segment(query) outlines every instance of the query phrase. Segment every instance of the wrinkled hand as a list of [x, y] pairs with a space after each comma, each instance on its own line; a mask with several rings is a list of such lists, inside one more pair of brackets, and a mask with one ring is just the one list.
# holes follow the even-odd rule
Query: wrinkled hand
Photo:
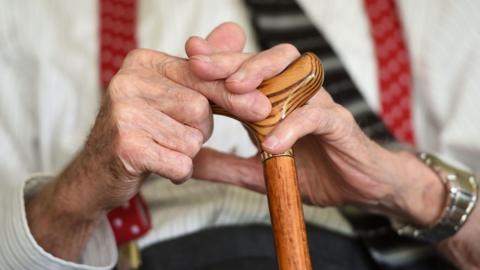
[[[308, 203], [320, 206], [351, 204], [364, 207], [411, 220], [421, 225], [427, 225], [437, 218], [441, 208], [442, 186], [434, 173], [410, 154], [390, 151], [370, 140], [361, 130], [348, 110], [336, 103], [325, 90], [321, 89], [307, 104], [293, 112], [271, 132], [261, 147], [266, 151], [274, 154], [281, 153], [294, 146], [301, 190], [304, 200]], [[274, 76], [287, 66], [279, 65], [272, 67], [270, 63], [278, 63], [287, 58], [289, 63], [299, 56], [298, 51], [290, 45], [283, 44], [255, 55], [229, 51], [204, 53], [190, 57], [189, 62], [191, 70], [199, 77], [211, 81], [224, 79], [227, 90], [233, 93], [244, 93], [256, 88], [264, 80]], [[195, 161], [194, 177], [203, 179], [228, 183], [245, 187], [261, 192], [266, 192], [259, 158], [244, 159], [211, 150], [203, 150]], [[187, 43], [187, 48], [195, 47], [195, 44]], [[429, 210], [425, 205], [432, 205]]]
[[208, 82], [198, 78], [190, 71], [186, 60], [151, 50], [139, 49], [129, 53], [119, 71], [113, 78], [103, 99], [102, 106], [94, 127], [83, 151], [79, 158], [90, 166], [88, 174], [96, 175], [84, 179], [96, 179], [88, 184], [93, 192], [99, 193], [91, 198], [100, 200], [99, 205], [108, 208], [120, 205], [137, 192], [140, 182], [149, 173], [155, 173], [178, 183], [190, 178], [193, 169], [191, 160], [198, 152], [203, 144], [211, 135], [213, 123], [209, 99], [242, 119], [255, 120], [264, 118], [270, 111], [269, 101], [257, 89], [240, 94], [228, 92], [221, 81]]

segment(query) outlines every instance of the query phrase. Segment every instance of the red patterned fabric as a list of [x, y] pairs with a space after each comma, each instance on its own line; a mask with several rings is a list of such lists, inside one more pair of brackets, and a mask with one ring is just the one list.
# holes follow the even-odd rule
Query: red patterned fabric
[[381, 116], [386, 125], [395, 137], [399, 140], [407, 143], [414, 144], [415, 139], [412, 124], [411, 101], [411, 92], [412, 82], [408, 51], [404, 39], [401, 23], [399, 20], [394, 0], [364, 0], [365, 9], [370, 23], [370, 29], [373, 37], [379, 77], [380, 98], [381, 108]]
[[100, 0], [100, 50], [100, 79], [101, 85], [105, 90], [111, 79], [121, 66], [124, 58], [128, 52], [137, 47], [136, 30], [137, 0]]
[[[136, 24], [137, 4], [137, 0], [99, 0], [100, 17], [100, 82], [103, 89], [107, 89], [109, 83], [114, 74], [119, 70], [124, 58], [130, 50], [134, 49], [137, 45], [136, 34]], [[148, 209], [141, 196], [138, 194], [124, 206], [113, 210], [107, 215], [115, 236], [118, 245], [138, 238], [147, 233], [151, 227], [151, 221]]]
[[129, 241], [135, 240], [144, 235], [151, 229], [151, 221], [147, 206], [140, 195], [138, 194], [129, 201], [126, 205], [115, 209], [108, 213], [108, 218], [116, 239], [117, 245], [121, 245]]

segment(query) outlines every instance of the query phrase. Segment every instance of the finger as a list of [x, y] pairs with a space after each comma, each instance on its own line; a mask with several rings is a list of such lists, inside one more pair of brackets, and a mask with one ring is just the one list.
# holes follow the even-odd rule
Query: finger
[[193, 171], [193, 166], [192, 159], [185, 155], [162, 146], [142, 134], [139, 134], [135, 136], [130, 134], [128, 139], [124, 143], [120, 151], [119, 156], [123, 164], [128, 164], [143, 171], [154, 173], [169, 179], [176, 183], [180, 183], [190, 178]]
[[333, 139], [333, 137], [339, 128], [341, 124], [340, 118], [336, 113], [335, 107], [325, 108], [320, 106], [306, 105], [297, 109], [275, 127], [262, 144], [262, 148], [269, 153], [276, 154], [282, 153], [292, 147], [297, 140], [306, 135], [312, 133], [323, 135], [328, 139]]
[[118, 124], [120, 127], [132, 130], [133, 127], [144, 132], [158, 144], [169, 149], [186, 155], [190, 157], [194, 157], [200, 149], [205, 139], [202, 133], [197, 129], [185, 125], [173, 119], [167, 115], [147, 105], [140, 110], [131, 106], [124, 107], [124, 112], [120, 118]]
[[173, 82], [170, 81], [156, 87], [167, 87], [166, 92], [158, 98], [147, 100], [149, 104], [163, 112], [177, 121], [192, 127], [202, 132], [202, 134], [205, 141], [211, 136], [213, 128], [213, 118], [212, 113], [208, 99], [204, 96], [196, 91]]
[[149, 171], [169, 179], [174, 183], [179, 184], [191, 178], [193, 171], [193, 163], [191, 158], [185, 155], [163, 147], [158, 145], [156, 146], [151, 146], [150, 152], [155, 153], [151, 156], [156, 158], [154, 159], [150, 159], [144, 160], [148, 170]]
[[188, 59], [189, 66], [193, 73], [198, 77], [205, 80], [217, 80], [224, 79], [235, 73], [240, 66], [247, 60], [253, 56], [253, 54], [242, 53], [236, 52], [224, 52], [222, 53], [216, 53], [208, 55], [197, 55], [193, 56]]
[[191, 57], [197, 55], [207, 55], [221, 51], [220, 50], [220, 49], [215, 47], [211, 44], [205, 39], [201, 37], [195, 36], [191, 36], [193, 37], [188, 38], [185, 44], [185, 51], [188, 57]]
[[299, 53], [293, 46], [286, 44], [282, 44], [255, 55], [243, 53], [216, 53], [208, 55], [198, 55], [190, 57], [188, 61], [191, 69], [194, 74], [200, 78], [207, 80], [211, 80], [226, 79], [226, 87], [231, 91], [235, 93], [245, 93], [257, 88], [263, 80], [273, 77], [282, 71], [293, 61], [298, 58]]
[[244, 32], [242, 28], [237, 24], [231, 22], [227, 22], [218, 26], [208, 35], [206, 39], [198, 37], [192, 37], [188, 39], [185, 46], [186, 52], [189, 57], [194, 55], [203, 54], [208, 54], [222, 52], [241, 52], [245, 45], [246, 37]]
[[348, 120], [353, 119], [350, 112], [343, 107], [334, 102], [334, 101], [327, 91], [322, 87], [304, 106], [295, 110], [276, 126], [266, 138], [261, 147], [268, 152], [275, 153], [281, 153], [292, 147], [295, 142], [302, 137], [310, 133], [323, 134], [327, 134], [330, 130], [336, 127], [331, 125], [333, 120], [338, 121], [348, 122]]
[[261, 162], [258, 157], [247, 158], [243, 158], [230, 154], [224, 153], [208, 148], [202, 148], [193, 161], [193, 177], [197, 179], [205, 180], [209, 181], [226, 183], [246, 188], [255, 191], [265, 193], [265, 185], [263, 177], [263, 172]]
[[261, 83], [261, 82], [278, 74], [282, 71], [292, 62], [300, 56], [300, 54], [294, 46], [290, 44], [281, 44], [262, 52], [246, 60], [232, 75], [227, 78], [225, 82], [227, 89], [234, 93], [244, 93], [257, 88]]
[[[201, 131], [205, 140], [209, 138], [212, 132], [212, 128], [213, 120], [209, 102], [205, 96], [196, 91], [167, 79], [161, 76], [147, 76], [144, 78], [138, 78], [143, 75], [133, 74], [126, 75], [120, 74], [115, 76], [112, 82], [114, 90], [123, 91], [121, 97], [128, 96], [132, 98], [137, 98], [138, 102], [136, 104], [137, 108], [142, 108], [148, 105], [165, 114], [179, 122], [185, 124]], [[117, 100], [120, 104], [123, 100]]]
[[242, 51], [245, 45], [246, 40], [246, 36], [244, 31], [241, 26], [235, 23], [231, 22], [225, 22], [220, 25], [213, 30], [207, 37], [207, 41], [222, 52], [229, 51], [238, 52]]
[[193, 89], [197, 91], [215, 103], [234, 115], [243, 120], [250, 121], [257, 121], [266, 118], [271, 110], [271, 104], [267, 97], [258, 90], [254, 90], [244, 94], [238, 94], [232, 93], [226, 89], [223, 81], [208, 81], [202, 80], [195, 76], [190, 70], [186, 61], [170, 61], [163, 64], [159, 72], [164, 73], [166, 77], [179, 84], [181, 83], [186, 87]]
[[125, 58], [122, 64], [122, 68], [135, 67], [139, 67], [137, 66], [143, 67], [147, 65], [154, 66], [165, 61], [167, 59], [172, 57], [168, 55], [169, 54], [149, 49], [138, 48], [140, 49], [135, 49], [129, 52]]
[[[206, 81], [199, 78], [189, 69], [187, 61], [179, 58], [175, 58], [164, 54], [149, 50], [135, 50], [135, 53], [130, 53], [128, 62], [131, 66], [126, 67], [117, 73], [110, 84], [109, 89], [111, 91], [117, 90], [121, 92], [130, 89], [140, 89], [145, 85], [151, 82], [157, 82], [159, 89], [163, 89], [164, 77], [169, 80], [198, 92], [237, 117], [243, 120], [250, 121], [257, 121], [266, 118], [271, 110], [271, 104], [267, 97], [257, 90], [244, 94], [240, 95], [229, 92], [222, 81]], [[135, 90], [130, 93], [124, 93], [124, 95], [134, 95]], [[143, 73], [139, 73], [136, 69], [142, 69]], [[146, 72], [152, 72], [156, 74], [142, 74]], [[148, 61], [148, 56], [154, 57]], [[141, 85], [137, 85], [143, 81], [146, 81]], [[166, 56], [160, 61], [161, 56]], [[131, 76], [136, 76], [141, 78], [135, 78]]]

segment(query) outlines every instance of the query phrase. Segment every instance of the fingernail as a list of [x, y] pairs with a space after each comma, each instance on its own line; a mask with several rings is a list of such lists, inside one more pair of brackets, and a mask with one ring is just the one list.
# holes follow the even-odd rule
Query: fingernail
[[275, 147], [279, 145], [280, 141], [279, 140], [275, 135], [270, 135], [272, 136], [267, 137], [265, 141], [263, 142], [263, 146], [266, 148], [270, 149], [274, 149]]
[[191, 57], [188, 59], [193, 60], [197, 60], [199, 61], [208, 63], [211, 62], [211, 58], [209, 56], [203, 55], [196, 55]]
[[243, 70], [239, 70], [228, 78], [227, 78], [226, 82], [240, 82], [244, 80], [246, 76], [246, 72]]

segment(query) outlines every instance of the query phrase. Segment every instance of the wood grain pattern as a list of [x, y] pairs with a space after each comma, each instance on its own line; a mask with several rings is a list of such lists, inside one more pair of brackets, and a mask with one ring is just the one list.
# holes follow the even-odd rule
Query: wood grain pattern
[[[254, 134], [260, 144], [276, 125], [279, 122], [291, 113], [295, 109], [304, 105], [320, 88], [324, 79], [324, 75], [323, 68], [320, 61], [316, 55], [312, 53], [305, 53], [295, 61], [286, 69], [278, 75], [270, 79], [266, 80], [257, 88], [268, 97], [272, 105], [272, 111], [266, 119], [253, 123], [247, 122], [243, 122]], [[215, 104], [211, 105], [213, 113], [227, 116], [235, 118], [231, 114]]]
[[264, 163], [264, 171], [266, 182], [269, 206], [273, 231], [274, 235], [277, 259], [279, 268], [283, 270], [293, 270], [295, 269], [308, 270], [312, 269], [311, 264], [308, 246], [302, 205], [298, 184], [296, 169], [293, 157], [287, 156], [279, 156], [267, 159]]
[[[278, 264], [281, 270], [311, 270], [311, 262], [309, 254], [303, 211], [299, 189], [295, 164], [291, 149], [280, 155], [273, 155], [263, 152], [262, 156], [264, 160], [264, 171], [271, 219], [274, 236]], [[258, 89], [269, 98], [272, 105], [272, 111], [266, 119], [254, 123], [242, 122], [256, 138], [258, 147], [275, 126], [297, 108], [303, 106], [320, 88], [324, 79], [323, 68], [318, 58], [312, 53], [306, 53], [293, 62], [288, 68], [278, 75], [263, 82]], [[235, 118], [221, 107], [212, 103], [212, 112]]]

